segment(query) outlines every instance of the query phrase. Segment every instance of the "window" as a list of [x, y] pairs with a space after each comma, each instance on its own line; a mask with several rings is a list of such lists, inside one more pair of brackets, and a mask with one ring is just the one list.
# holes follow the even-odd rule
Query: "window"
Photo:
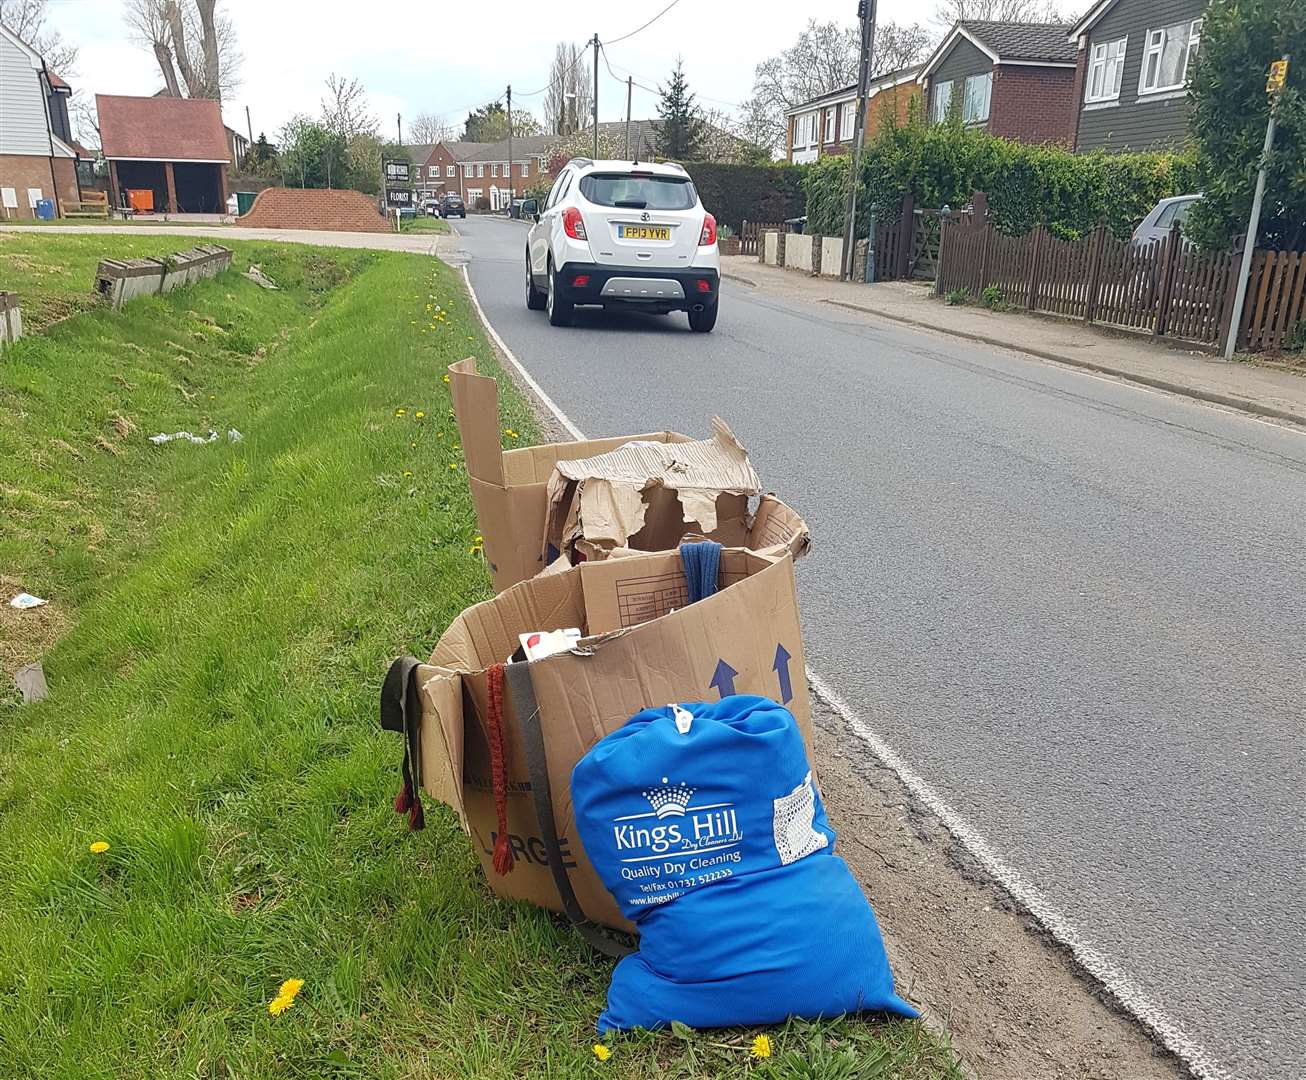
[[1159, 29], [1149, 29], [1147, 35], [1140, 76], [1139, 95], [1182, 89], [1186, 84], [1191, 62], [1199, 47], [1202, 22], [1200, 18], [1188, 23], [1182, 23]]
[[1117, 100], [1120, 92], [1128, 37], [1092, 45], [1085, 90], [1085, 102], [1090, 103]]
[[475, 175], [479, 178], [484, 176], [484, 164], [477, 164], [475, 168]]
[[852, 140], [854, 134], [856, 102], [847, 102], [842, 106], [840, 124], [840, 139], [844, 141]]
[[952, 80], [944, 80], [935, 83], [932, 90], [931, 107], [931, 120], [937, 123], [947, 118], [953, 94], [954, 84]]
[[589, 201], [597, 205], [632, 209], [677, 210], [691, 209], [696, 205], [697, 195], [691, 182], [686, 178], [667, 176], [637, 176], [626, 174], [590, 174], [582, 178], [580, 185], [581, 194]]
[[801, 115], [796, 118], [794, 143], [794, 147], [802, 147], [814, 145], [817, 141], [819, 113], [813, 112]]
[[833, 106], [826, 109], [825, 114], [825, 123], [824, 142], [828, 143], [832, 143], [836, 141], [836, 130], [838, 110]]
[[474, 203], [482, 197], [483, 192], [481, 188], [469, 188], [467, 191], [468, 200]]
[[977, 75], [973, 75], [966, 78], [964, 86], [962, 118], [965, 123], [984, 123], [989, 119], [992, 78], [992, 71]]
[[453, 164], [448, 164], [446, 167], [446, 176], [450, 178], [455, 177], [455, 172], [456, 166]]
[[491, 177], [498, 177], [499, 173], [499, 165], [496, 163], [491, 165]]
[[428, 178], [437, 178], [439, 175], [439, 166], [428, 166]]
[[524, 162], [519, 164], [520, 176], [524, 178], [528, 177], [528, 170], [529, 162]]
[[560, 175], [555, 182], [544, 202], [543, 209], [547, 209], [553, 206], [562, 183], [562, 175]]

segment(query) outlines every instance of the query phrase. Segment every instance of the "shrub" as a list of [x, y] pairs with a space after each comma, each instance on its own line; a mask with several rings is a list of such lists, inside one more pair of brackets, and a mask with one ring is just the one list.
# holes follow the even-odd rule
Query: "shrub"
[[994, 311], [1004, 311], [1009, 307], [1002, 289], [994, 285], [989, 285], [981, 291], [979, 299], [982, 306]]
[[965, 289], [954, 289], [947, 292], [944, 298], [946, 303], [950, 306], [966, 305], [969, 300], [969, 292]]
[[806, 201], [803, 179], [807, 167], [787, 164], [759, 165], [742, 165], [711, 162], [690, 162], [685, 164], [703, 204], [716, 218], [718, 222], [739, 231], [743, 221], [777, 222], [804, 214]]

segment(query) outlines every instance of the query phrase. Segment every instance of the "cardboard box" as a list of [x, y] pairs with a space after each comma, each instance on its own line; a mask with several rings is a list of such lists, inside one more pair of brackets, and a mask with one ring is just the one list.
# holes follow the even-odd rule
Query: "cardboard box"
[[538, 707], [557, 830], [572, 886], [583, 910], [593, 921], [629, 929], [587, 860], [575, 830], [569, 779], [575, 763], [599, 740], [646, 706], [714, 699], [729, 693], [761, 694], [782, 702], [794, 713], [811, 751], [811, 723], [792, 559], [729, 548], [722, 553], [720, 592], [686, 607], [684, 572], [677, 551], [646, 554], [589, 563], [520, 583], [491, 600], [467, 609], [448, 629], [416, 677], [421, 690], [420, 773], [425, 793], [454, 807], [471, 837], [493, 891], [560, 911], [563, 905], [548, 862], [525, 761], [521, 729], [510, 697], [504, 700], [508, 832], [517, 863], [508, 875], [498, 875], [491, 864], [497, 829], [486, 713], [488, 698], [487, 666], [506, 660], [517, 647], [520, 632], [578, 625], [588, 635], [572, 650], [531, 663], [528, 668]]
[[630, 441], [687, 442], [689, 437], [672, 432], [658, 432], [604, 439], [547, 444], [504, 451], [501, 447], [497, 387], [493, 378], [476, 374], [475, 358], [470, 357], [449, 366], [451, 394], [485, 554], [496, 592], [538, 574], [545, 565], [540, 541], [546, 516], [547, 484], [559, 459], [592, 457], [618, 448]]
[[[504, 451], [501, 447], [496, 380], [476, 373], [475, 359], [470, 357], [449, 366], [450, 387], [485, 554], [496, 592], [541, 573], [548, 563], [544, 541], [549, 504], [548, 484], [560, 462], [595, 458], [623, 448], [632, 441], [655, 444], [691, 444], [688, 436], [668, 431], [603, 439], [547, 444]], [[721, 494], [716, 501], [716, 526], [710, 537], [726, 545], [776, 553], [787, 551], [799, 558], [807, 550], [811, 536], [802, 518], [773, 495], [764, 496], [750, 518], [747, 495]], [[698, 533], [690, 532], [676, 491], [658, 484], [648, 491], [649, 503], [644, 515], [645, 527], [625, 544], [596, 543], [581, 553], [587, 558], [671, 548]], [[758, 490], [756, 475], [748, 464], [754, 491]], [[724, 434], [738, 446], [723, 423]]]
[[658, 442], [630, 441], [618, 449], [587, 458], [559, 460], [548, 482], [546, 516], [542, 545], [548, 560], [558, 552], [573, 562], [603, 558], [618, 547], [647, 551], [671, 550], [697, 525], [697, 533], [728, 546], [742, 546], [747, 532], [749, 497], [761, 492], [761, 482], [748, 457], [747, 452], [720, 417], [712, 418], [713, 437], [702, 441]]

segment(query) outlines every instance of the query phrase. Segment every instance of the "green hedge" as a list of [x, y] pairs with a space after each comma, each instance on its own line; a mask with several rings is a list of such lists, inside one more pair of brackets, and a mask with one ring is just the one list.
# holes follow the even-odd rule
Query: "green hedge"
[[685, 164], [704, 205], [720, 223], [727, 224], [736, 231], [740, 230], [743, 220], [774, 222], [802, 215], [805, 211], [806, 198], [803, 181], [807, 167], [787, 164], [761, 165], [740, 165], [709, 162], [690, 162]]
[[[1082, 236], [1102, 221], [1117, 235], [1125, 238], [1160, 198], [1196, 190], [1195, 164], [1190, 157], [1173, 153], [1075, 154], [1056, 146], [1033, 146], [1013, 142], [952, 122], [928, 125], [915, 114], [904, 126], [884, 128], [865, 151], [859, 191], [858, 235], [865, 233], [871, 209], [881, 216], [896, 217], [903, 193], [912, 192], [917, 208], [963, 207], [977, 190], [987, 193], [994, 226], [1005, 232], [1019, 235], [1042, 223], [1057, 235], [1069, 238]], [[807, 174], [808, 231], [832, 236], [842, 234], [848, 163], [842, 158], [829, 158], [812, 165]]]

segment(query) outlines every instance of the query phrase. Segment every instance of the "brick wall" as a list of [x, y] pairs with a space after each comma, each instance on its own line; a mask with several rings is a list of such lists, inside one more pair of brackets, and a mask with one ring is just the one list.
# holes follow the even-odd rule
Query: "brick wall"
[[918, 83], [910, 82], [883, 90], [873, 96], [867, 103], [867, 140], [874, 139], [888, 123], [891, 116], [900, 127], [907, 123], [910, 102], [921, 94]]
[[51, 172], [51, 158], [32, 155], [2, 155], [0, 159], [0, 186], [16, 188], [18, 208], [10, 213], [19, 218], [32, 218], [36, 214], [28, 207], [27, 188], [40, 188], [43, 198], [56, 199], [57, 183], [57, 202], [73, 202], [80, 199], [74, 160], [69, 158], [53, 158], [53, 183]]
[[1076, 118], [1075, 93], [1076, 71], [1070, 68], [1048, 68], [1020, 65], [995, 65], [988, 130], [995, 135], [1030, 144], [1053, 142], [1069, 147], [1073, 144]]
[[391, 227], [378, 211], [373, 197], [350, 190], [296, 189], [273, 187], [259, 193], [249, 213], [240, 219], [241, 226], [268, 228], [363, 232], [391, 232]]

